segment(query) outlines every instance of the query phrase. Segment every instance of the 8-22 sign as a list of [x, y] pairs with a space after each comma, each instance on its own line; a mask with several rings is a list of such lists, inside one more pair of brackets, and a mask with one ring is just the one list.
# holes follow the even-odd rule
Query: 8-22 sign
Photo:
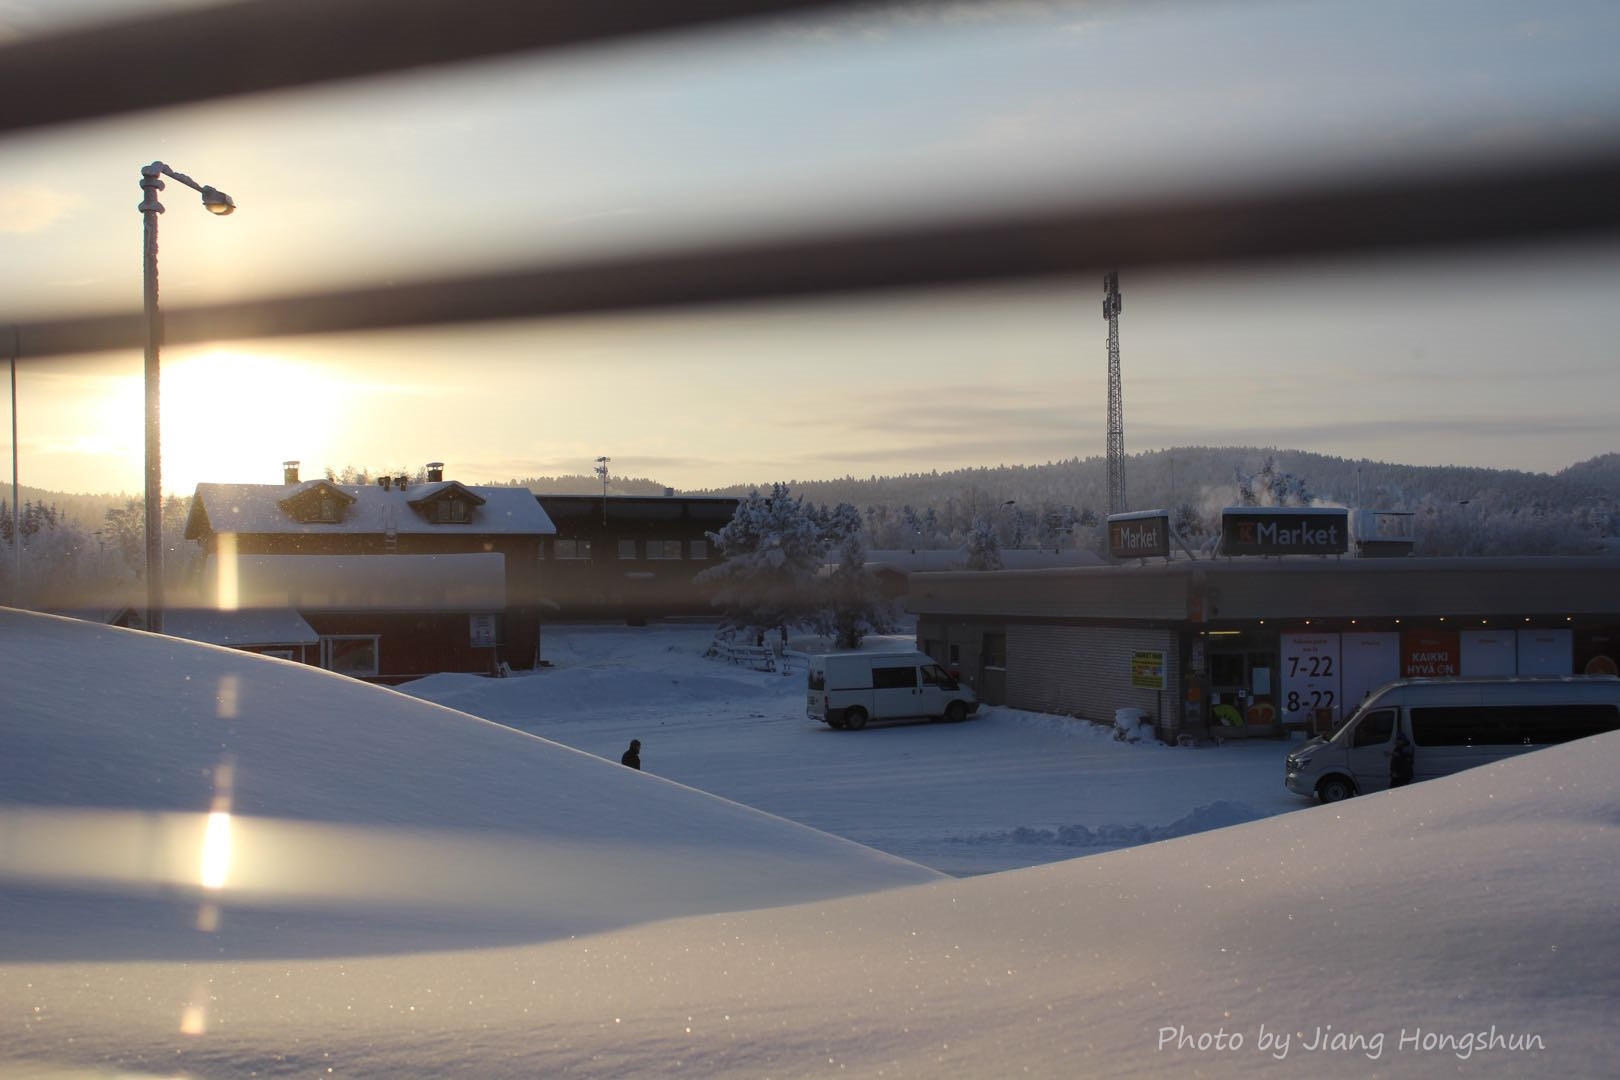
[[1319, 710], [1331, 710], [1335, 722], [1339, 718], [1340, 692], [1340, 640], [1338, 634], [1299, 634], [1281, 634], [1282, 670], [1281, 701], [1285, 722], [1308, 724]]

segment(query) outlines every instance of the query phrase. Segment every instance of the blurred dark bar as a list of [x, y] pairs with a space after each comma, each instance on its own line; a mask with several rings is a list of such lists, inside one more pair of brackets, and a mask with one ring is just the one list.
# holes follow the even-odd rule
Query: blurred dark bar
[[[176, 344], [815, 297], [1096, 273], [1107, 267], [1189, 267], [1291, 258], [1419, 251], [1594, 236], [1620, 230], [1620, 152], [1485, 172], [1473, 165], [1445, 174], [1384, 176], [1336, 186], [1112, 205], [1083, 204], [1001, 216], [962, 217], [923, 225], [874, 227], [828, 234], [533, 267], [400, 284], [173, 310], [166, 312], [166, 341]], [[13, 321], [22, 358], [141, 348], [143, 323], [137, 311], [37, 322]]]
[[0, 48], [0, 133], [250, 93], [276, 90], [523, 52], [602, 42], [624, 37], [701, 27], [723, 21], [840, 5], [831, 0], [244, 0], [24, 39]]

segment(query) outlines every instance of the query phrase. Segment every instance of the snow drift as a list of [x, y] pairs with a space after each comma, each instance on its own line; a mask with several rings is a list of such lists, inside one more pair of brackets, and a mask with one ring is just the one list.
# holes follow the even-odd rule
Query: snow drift
[[[419, 928], [369, 899], [331, 911], [233, 906], [229, 888], [142, 887], [125, 914], [116, 888], [12, 879], [0, 895], [4, 993], [0, 1069], [31, 1076], [72, 1068], [232, 1076], [299, 1071], [398, 1076], [804, 1075], [839, 1070], [861, 1075], [1234, 1076], [1615, 1075], [1620, 1063], [1608, 1028], [1620, 985], [1620, 736], [1602, 736], [1423, 785], [1094, 857], [970, 879], [948, 879], [715, 799], [387, 692], [221, 651], [36, 617], [0, 614], [0, 650], [23, 708], [6, 712], [1, 778], [9, 815], [75, 808], [197, 812], [217, 798], [219, 753], [235, 754], [234, 811], [282, 822], [441, 830], [525, 852], [579, 842], [568, 872], [584, 876], [576, 902], [605, 909], [598, 933], [516, 926], [499, 912], [507, 943], [451, 950], [431, 919]], [[207, 893], [221, 910], [216, 931], [165, 917]], [[639, 881], [643, 897], [591, 892], [596, 870], [615, 890]], [[223, 678], [236, 677], [234, 717], [222, 715]], [[713, 895], [661, 899], [665, 881]], [[6, 832], [0, 865], [15, 865], [15, 831]], [[658, 848], [680, 842], [683, 858], [660, 863]], [[322, 949], [288, 948], [325, 930]], [[681, 870], [696, 857], [704, 882]], [[487, 921], [460, 907], [463, 924]]]

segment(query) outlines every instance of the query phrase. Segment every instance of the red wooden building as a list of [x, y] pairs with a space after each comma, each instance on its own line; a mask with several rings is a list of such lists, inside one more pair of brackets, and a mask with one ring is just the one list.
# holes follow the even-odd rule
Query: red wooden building
[[556, 532], [551, 520], [528, 489], [463, 485], [443, 478], [442, 464], [429, 464], [425, 484], [391, 476], [369, 485], [344, 485], [325, 480], [299, 481], [296, 462], [288, 462], [281, 485], [204, 483], [197, 486], [185, 535], [204, 547], [210, 607], [238, 611], [292, 610], [305, 619], [320, 640], [309, 658], [330, 669], [379, 681], [399, 681], [441, 671], [488, 671], [531, 668], [539, 661], [542, 541]]

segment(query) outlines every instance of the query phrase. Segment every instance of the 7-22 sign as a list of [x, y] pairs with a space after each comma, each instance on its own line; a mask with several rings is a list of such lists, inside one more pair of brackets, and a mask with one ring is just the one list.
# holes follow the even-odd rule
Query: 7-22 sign
[[1281, 702], [1284, 721], [1309, 725], [1317, 711], [1330, 710], [1335, 722], [1340, 718], [1340, 636], [1335, 633], [1298, 633], [1281, 635], [1282, 671]]

